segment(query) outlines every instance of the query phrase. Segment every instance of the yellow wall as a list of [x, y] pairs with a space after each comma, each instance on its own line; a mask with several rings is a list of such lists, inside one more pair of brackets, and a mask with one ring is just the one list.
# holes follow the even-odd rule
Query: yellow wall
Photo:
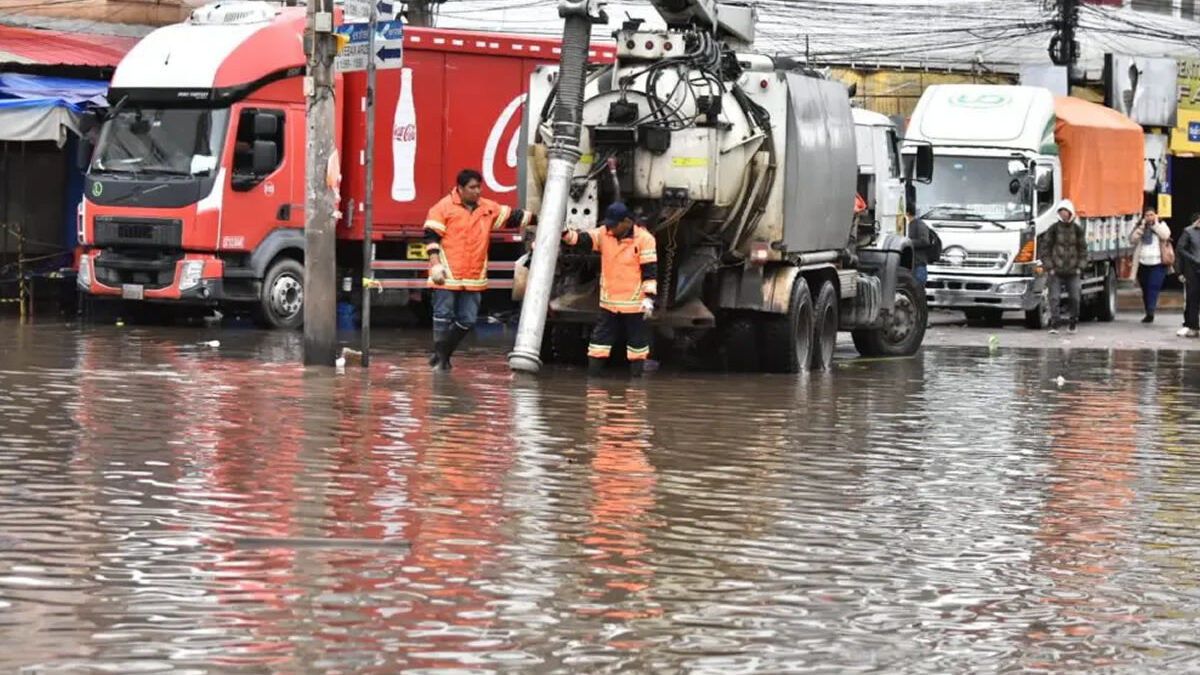
[[890, 116], [910, 117], [925, 87], [937, 84], [1015, 84], [1016, 76], [963, 73], [952, 73], [907, 69], [883, 69], [875, 70], [840, 68], [833, 68], [833, 77], [846, 84], [857, 84], [857, 89], [853, 100], [862, 108]]
[[186, 18], [194, 7], [203, 4], [204, 0], [82, 0], [34, 2], [27, 0], [0, 0], [0, 14], [18, 14], [56, 18], [145, 25], [165, 25], [178, 22]]

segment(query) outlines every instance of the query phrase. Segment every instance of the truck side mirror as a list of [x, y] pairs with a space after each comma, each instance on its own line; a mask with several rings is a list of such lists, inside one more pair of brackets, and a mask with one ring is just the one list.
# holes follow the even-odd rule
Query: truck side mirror
[[253, 172], [256, 176], [264, 176], [275, 168], [278, 162], [278, 149], [276, 145], [273, 141], [268, 141], [256, 140], [253, 145], [253, 158], [252, 162]]
[[264, 113], [257, 113], [254, 119], [254, 134], [257, 139], [272, 139], [278, 134], [278, 119], [275, 115]]
[[916, 155], [915, 168], [913, 179], [916, 183], [929, 184], [932, 180], [934, 162], [933, 145], [921, 144], [916, 147]]
[[1037, 191], [1044, 192], [1051, 190], [1053, 187], [1053, 167], [1041, 165], [1036, 167], [1034, 183]]

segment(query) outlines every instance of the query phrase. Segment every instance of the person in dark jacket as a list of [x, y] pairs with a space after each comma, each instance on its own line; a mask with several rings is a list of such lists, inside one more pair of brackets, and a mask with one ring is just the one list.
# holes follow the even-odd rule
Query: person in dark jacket
[[1176, 334], [1182, 337], [1200, 337], [1200, 212], [1192, 215], [1191, 223], [1181, 234], [1176, 247], [1176, 265], [1180, 272], [1179, 278], [1185, 285], [1185, 297], [1184, 327]]
[[928, 277], [927, 266], [936, 260], [932, 260], [934, 245], [929, 226], [916, 216], [915, 205], [911, 202], [906, 205], [906, 214], [908, 223], [907, 234], [912, 243], [914, 256], [913, 264], [914, 268], [914, 276], [917, 282], [923, 286], [925, 285]]
[[1064, 199], [1058, 207], [1059, 220], [1048, 229], [1043, 236], [1043, 266], [1048, 277], [1048, 291], [1051, 311], [1050, 334], [1058, 334], [1061, 297], [1064, 285], [1068, 294], [1068, 332], [1075, 333], [1079, 314], [1081, 298], [1081, 274], [1088, 264], [1089, 256], [1084, 228], [1077, 221], [1075, 208], [1070, 200]]

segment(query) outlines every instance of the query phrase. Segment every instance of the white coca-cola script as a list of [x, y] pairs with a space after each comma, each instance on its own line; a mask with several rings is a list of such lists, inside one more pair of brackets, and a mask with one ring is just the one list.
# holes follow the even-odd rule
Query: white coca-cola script
[[[497, 193], [511, 192], [516, 189], [515, 183], [511, 185], [501, 183], [497, 175], [496, 167], [497, 157], [504, 133], [511, 128], [505, 159], [507, 171], [516, 170], [520, 127], [520, 117], [518, 113], [526, 100], [526, 95], [522, 93], [512, 100], [502, 111], [493, 126], [488, 136], [482, 160], [483, 174], [486, 187]], [[511, 124], [515, 116], [517, 123]]]

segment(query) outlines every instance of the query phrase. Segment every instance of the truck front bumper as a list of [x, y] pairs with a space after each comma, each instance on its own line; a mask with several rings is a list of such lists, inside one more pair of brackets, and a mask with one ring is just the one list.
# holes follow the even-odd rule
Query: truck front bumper
[[81, 291], [98, 296], [119, 297], [130, 300], [169, 301], [199, 303], [215, 302], [224, 299], [223, 261], [213, 255], [187, 253], [170, 257], [144, 258], [125, 256], [108, 251], [90, 250], [81, 255], [77, 285]]
[[944, 309], [989, 309], [1005, 311], [1023, 311], [1032, 309], [1038, 306], [1045, 282], [1039, 277], [997, 276], [962, 276], [930, 274], [926, 286], [926, 296], [928, 305], [933, 308]]

